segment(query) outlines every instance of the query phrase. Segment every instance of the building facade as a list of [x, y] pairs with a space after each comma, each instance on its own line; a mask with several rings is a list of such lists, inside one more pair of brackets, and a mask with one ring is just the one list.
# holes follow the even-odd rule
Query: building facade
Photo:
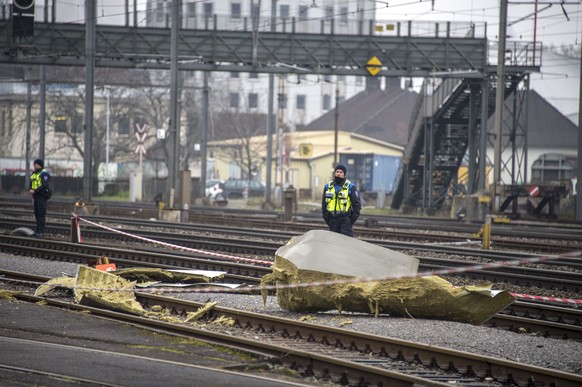
[[[260, 32], [269, 31], [302, 33], [353, 34], [369, 33], [373, 25], [376, 6], [374, 1], [320, 0], [311, 3], [286, 0], [263, 1], [219, 0], [201, 2], [190, 0], [186, 0], [182, 2], [181, 16], [181, 28], [186, 29], [255, 30], [260, 40]], [[286, 63], [262, 63], [261, 66], [289, 67], [294, 74], [285, 74], [274, 76], [274, 111], [277, 116], [277, 127], [285, 131], [292, 131], [307, 124], [352, 96], [366, 88], [366, 77], [340, 76], [326, 76], [304, 73]], [[269, 109], [269, 75], [262, 73], [233, 73], [215, 72], [210, 75], [209, 83], [211, 88], [227, 93], [224, 97], [231, 109], [267, 114]], [[169, 27], [171, 22], [171, 0], [147, 0], [147, 25], [153, 27]], [[184, 84], [201, 85], [203, 74], [196, 72], [188, 72], [183, 75]]]

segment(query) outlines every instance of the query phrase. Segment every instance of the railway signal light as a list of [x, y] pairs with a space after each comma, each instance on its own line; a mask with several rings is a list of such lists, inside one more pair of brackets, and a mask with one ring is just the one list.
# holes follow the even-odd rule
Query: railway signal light
[[34, 0], [13, 0], [12, 9], [12, 37], [28, 37], [33, 36], [34, 30], [35, 2]]

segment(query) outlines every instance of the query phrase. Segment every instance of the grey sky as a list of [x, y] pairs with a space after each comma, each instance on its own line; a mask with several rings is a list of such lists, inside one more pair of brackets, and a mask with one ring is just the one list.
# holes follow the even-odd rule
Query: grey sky
[[[499, 28], [499, 16], [500, 0], [434, 0], [434, 11], [431, 0], [393, 0], [384, 2], [377, 1], [377, 20], [412, 20], [439, 21], [443, 20], [461, 22], [471, 21], [476, 22], [488, 22], [488, 37], [495, 41]], [[538, 0], [537, 41], [541, 41], [546, 45], [550, 44], [559, 45], [563, 44], [579, 46], [581, 41], [582, 5], [574, 0], [567, 0], [563, 10], [558, 1], [548, 8], [549, 0]], [[514, 0], [508, 4], [508, 22], [509, 26], [507, 32], [511, 39], [527, 41], [533, 41], [534, 35], [534, 0]], [[515, 22], [525, 17], [523, 21]]]
[[[431, 0], [395, 0], [383, 2], [377, 1], [377, 17], [378, 21], [387, 20], [439, 21], [487, 23], [488, 39], [496, 41], [499, 30], [499, 16], [500, 0], [435, 0], [433, 9]], [[555, 107], [574, 122], [578, 124], [578, 104], [580, 93], [580, 59], [569, 58], [544, 51], [542, 61], [541, 72], [532, 74], [531, 88], [538, 92]], [[573, 46], [580, 50], [582, 27], [582, 4], [571, 0], [567, 0], [564, 9], [557, 3], [548, 8], [548, 0], [539, 0], [536, 41], [542, 42], [544, 46]], [[508, 40], [517, 40], [525, 42], [534, 42], [534, 0], [512, 0], [508, 6]]]

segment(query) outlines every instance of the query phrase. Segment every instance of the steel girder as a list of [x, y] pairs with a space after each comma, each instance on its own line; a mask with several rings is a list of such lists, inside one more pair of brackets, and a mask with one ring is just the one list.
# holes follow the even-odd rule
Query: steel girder
[[[199, 30], [181, 29], [179, 35], [179, 70], [186, 70], [280, 73], [303, 73], [353, 75], [368, 75], [367, 63], [374, 55], [383, 63], [377, 76], [426, 76], [435, 71], [465, 71], [481, 73], [486, 72], [487, 52], [487, 40], [483, 38], [411, 37], [391, 37], [371, 35], [331, 35], [267, 32], [260, 32], [258, 38], [254, 40], [252, 31]], [[19, 64], [37, 64], [83, 66], [85, 54], [85, 26], [81, 24], [35, 23], [33, 37], [19, 40], [11, 37], [8, 20], [1, 20], [0, 25], [0, 63]], [[97, 25], [96, 30], [96, 66], [102, 67], [170, 69], [170, 50], [171, 30], [164, 28], [109, 26]]]
[[[409, 140], [405, 150], [395, 183], [395, 189], [393, 193], [392, 208], [398, 209], [402, 204], [409, 206], [436, 209], [440, 208], [450, 193], [451, 185], [468, 149], [470, 137], [470, 102], [477, 106], [482, 104], [483, 90], [479, 90], [476, 84], [480, 80], [457, 80], [448, 78], [444, 80], [435, 91], [432, 98], [426, 98], [421, 92], [419, 105], [415, 111], [416, 116], [412, 123]], [[506, 123], [503, 135], [504, 158], [502, 164], [503, 171], [510, 177], [512, 183], [525, 181], [524, 169], [527, 164], [527, 124], [520, 117], [526, 117], [526, 101], [527, 92], [520, 92], [517, 87], [525, 81], [525, 87], [528, 88], [528, 72], [511, 69], [503, 83], [506, 104], [513, 104], [506, 107]], [[487, 96], [487, 119], [495, 112], [494, 92], [497, 85], [496, 77], [491, 73]], [[481, 121], [479, 110], [475, 109], [474, 123]], [[491, 148], [494, 134], [486, 133]], [[486, 156], [479, 153], [479, 163], [485, 162]], [[480, 129], [473, 128], [475, 137], [480, 137]], [[478, 167], [475, 161], [473, 168]], [[474, 169], [470, 173], [477, 173]]]

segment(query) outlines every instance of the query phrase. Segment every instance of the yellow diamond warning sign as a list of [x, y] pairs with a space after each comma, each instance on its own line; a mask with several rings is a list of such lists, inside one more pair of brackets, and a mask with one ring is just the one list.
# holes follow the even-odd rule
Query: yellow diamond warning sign
[[377, 75], [380, 72], [382, 64], [380, 60], [375, 56], [373, 56], [367, 63], [366, 67], [369, 73], [373, 76]]

